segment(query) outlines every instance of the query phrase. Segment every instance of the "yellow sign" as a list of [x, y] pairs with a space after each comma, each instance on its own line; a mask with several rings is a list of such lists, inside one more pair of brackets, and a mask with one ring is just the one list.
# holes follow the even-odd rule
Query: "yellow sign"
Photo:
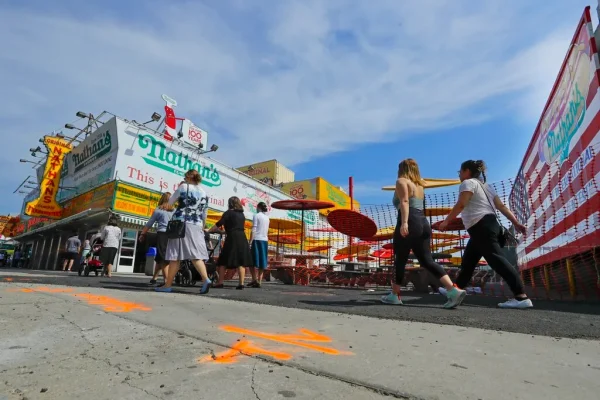
[[275, 182], [277, 175], [277, 160], [271, 160], [263, 162], [237, 168], [237, 170], [246, 174], [257, 180], [269, 185], [273, 186]]
[[[8, 216], [0, 216], [0, 234], [4, 234], [3, 233], [9, 222], [11, 218], [9, 214]], [[5, 236], [7, 236], [6, 234]]]
[[[348, 195], [322, 178], [317, 178], [317, 200], [331, 202], [335, 204], [334, 208], [319, 210], [322, 215], [328, 215], [332, 210], [339, 209], [351, 209], [351, 199]], [[360, 204], [354, 199], [353, 204], [355, 210], [359, 209]]]
[[[425, 186], [424, 187], [428, 189], [432, 188], [436, 188], [457, 185], [458, 185], [462, 182], [460, 180], [452, 179], [445, 179], [427, 178], [423, 178], [425, 182]], [[395, 185], [383, 186], [381, 190], [388, 191], [395, 191]]]
[[65, 202], [62, 216], [65, 218], [82, 212], [88, 209], [99, 208], [110, 208], [112, 204], [115, 186], [115, 182], [114, 181], [104, 185], [75, 197]]
[[31, 216], [37, 216], [58, 219], [62, 217], [62, 207], [57, 203], [56, 196], [58, 192], [61, 173], [66, 155], [73, 149], [73, 145], [69, 142], [63, 139], [53, 136], [44, 136], [44, 143], [48, 152], [43, 178], [40, 185], [40, 194], [38, 198], [27, 203], [25, 210], [25, 214]]
[[150, 217], [157, 206], [162, 194], [119, 182], [116, 189], [113, 210], [148, 218]]
[[315, 200], [317, 195], [316, 181], [314, 178], [309, 180], [299, 181], [283, 184], [281, 191], [289, 195], [294, 198], [299, 199], [308, 199]]

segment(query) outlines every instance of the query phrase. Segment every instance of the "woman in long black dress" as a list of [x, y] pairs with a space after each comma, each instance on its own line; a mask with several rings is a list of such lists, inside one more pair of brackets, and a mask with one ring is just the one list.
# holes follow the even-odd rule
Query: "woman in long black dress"
[[209, 232], [218, 232], [223, 233], [223, 228], [226, 235], [225, 242], [219, 256], [217, 263], [219, 267], [219, 281], [212, 287], [221, 289], [224, 285], [223, 282], [225, 274], [225, 269], [238, 269], [239, 280], [239, 284], [235, 289], [240, 290], [244, 289], [245, 267], [252, 265], [252, 258], [248, 241], [244, 230], [245, 218], [242, 205], [239, 198], [234, 196], [228, 199], [228, 210], [223, 214], [221, 218]]

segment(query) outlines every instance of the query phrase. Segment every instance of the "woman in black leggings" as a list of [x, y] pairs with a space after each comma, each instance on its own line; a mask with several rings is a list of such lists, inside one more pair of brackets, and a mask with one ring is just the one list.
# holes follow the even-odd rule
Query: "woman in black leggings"
[[440, 230], [445, 230], [448, 223], [460, 213], [464, 224], [470, 236], [462, 258], [461, 269], [455, 285], [463, 289], [468, 285], [481, 257], [485, 258], [491, 268], [507, 282], [516, 298], [497, 305], [501, 308], [514, 308], [521, 309], [534, 307], [532, 303], [525, 293], [522, 280], [518, 272], [503, 255], [498, 239], [501, 227], [497, 219], [496, 209], [508, 218], [518, 232], [526, 234], [526, 227], [517, 221], [512, 212], [502, 202], [492, 187], [486, 184], [485, 169], [485, 163], [481, 160], [469, 160], [462, 163], [459, 175], [461, 183], [459, 190], [459, 199], [451, 212], [440, 226]]
[[405, 159], [399, 165], [398, 176], [393, 203], [398, 209], [398, 217], [393, 239], [395, 258], [395, 281], [389, 294], [381, 298], [382, 303], [388, 304], [401, 305], [400, 288], [411, 249], [421, 266], [434, 275], [446, 289], [448, 301], [444, 304], [444, 308], [453, 308], [460, 305], [466, 294], [464, 290], [455, 287], [444, 269], [433, 260], [430, 247], [431, 233], [431, 228], [427, 219], [424, 214], [424, 182], [421, 178], [417, 162], [412, 159]]

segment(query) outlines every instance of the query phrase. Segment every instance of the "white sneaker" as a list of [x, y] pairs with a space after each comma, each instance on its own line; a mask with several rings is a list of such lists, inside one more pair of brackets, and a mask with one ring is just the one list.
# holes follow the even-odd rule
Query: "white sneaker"
[[499, 308], [514, 309], [524, 309], [531, 308], [534, 306], [529, 298], [525, 299], [526, 300], [511, 299], [503, 303], [499, 303], [498, 306]]

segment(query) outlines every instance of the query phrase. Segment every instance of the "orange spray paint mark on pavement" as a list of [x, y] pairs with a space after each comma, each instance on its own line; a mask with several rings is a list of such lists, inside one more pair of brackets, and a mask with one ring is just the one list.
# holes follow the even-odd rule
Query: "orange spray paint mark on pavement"
[[237, 362], [235, 357], [242, 354], [247, 356], [260, 355], [268, 356], [277, 360], [285, 361], [293, 358], [290, 354], [282, 352], [270, 351], [257, 346], [250, 341], [246, 340], [238, 342], [229, 350], [227, 350], [218, 354], [205, 356], [198, 361], [203, 362], [212, 362], [224, 364], [229, 364]]
[[138, 311], [151, 311], [152, 309], [140, 303], [127, 302], [114, 298], [106, 296], [87, 294], [74, 294], [75, 297], [84, 299], [89, 304], [94, 305], [98, 305], [102, 306], [104, 311], [108, 312], [121, 313], [125, 313], [137, 310]]
[[82, 299], [91, 305], [97, 305], [102, 306], [104, 311], [116, 313], [127, 313], [133, 311], [151, 311], [152, 309], [144, 304], [124, 301], [114, 298], [106, 296], [89, 294], [73, 293], [75, 290], [71, 288], [57, 288], [39, 287], [37, 288], [20, 288], [8, 289], [8, 291], [12, 292], [35, 293], [33, 292], [52, 293], [69, 293], [73, 296]]
[[13, 278], [4, 278], [3, 280], [7, 282], [12, 282], [13, 280]]
[[330, 355], [341, 355], [343, 354], [340, 350], [304, 342], [313, 342], [328, 343], [333, 341], [328, 337], [306, 329], [299, 329], [301, 335], [289, 334], [272, 334], [249, 330], [233, 326], [224, 326], [220, 328], [227, 332], [238, 333], [243, 335], [255, 337], [272, 341], [296, 346]]
[[[330, 355], [352, 355], [353, 353], [347, 352], [343, 352], [334, 348], [316, 344], [314, 343], [328, 343], [332, 342], [331, 338], [327, 336], [305, 329], [300, 329], [298, 334], [274, 334], [250, 330], [234, 326], [223, 326], [219, 328], [227, 332], [236, 333], [247, 336], [287, 345], [294, 346]], [[201, 362], [213, 362], [227, 364], [238, 362], [235, 357], [241, 355], [253, 356], [254, 355], [262, 355], [283, 361], [291, 359], [292, 355], [288, 353], [270, 351], [257, 346], [247, 340], [240, 340], [230, 349], [215, 355], [209, 355], [198, 360]]]

